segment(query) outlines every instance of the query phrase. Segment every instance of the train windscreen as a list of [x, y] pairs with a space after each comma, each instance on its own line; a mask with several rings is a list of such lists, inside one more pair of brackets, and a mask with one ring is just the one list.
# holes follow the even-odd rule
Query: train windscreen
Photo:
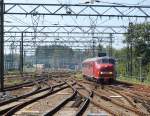
[[115, 64], [115, 60], [110, 58], [106, 58], [104, 59], [99, 59], [98, 62], [100, 64]]

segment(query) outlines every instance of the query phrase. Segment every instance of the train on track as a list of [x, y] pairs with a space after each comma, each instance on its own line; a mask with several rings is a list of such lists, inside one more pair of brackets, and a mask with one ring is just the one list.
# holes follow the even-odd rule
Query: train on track
[[115, 62], [116, 62], [114, 58], [105, 56], [103, 57], [99, 57], [91, 58], [87, 59], [82, 62], [82, 71], [83, 77], [85, 77], [90, 80], [93, 80], [99, 83], [107, 82], [112, 83], [116, 78], [116, 73]]

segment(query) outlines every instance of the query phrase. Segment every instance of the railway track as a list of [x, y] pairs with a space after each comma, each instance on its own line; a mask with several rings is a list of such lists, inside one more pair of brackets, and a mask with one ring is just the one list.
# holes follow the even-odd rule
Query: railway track
[[[44, 94], [45, 95], [39, 96], [38, 97], [28, 100], [27, 101], [14, 106], [15, 107], [12, 107], [8, 109], [7, 108], [7, 112], [5, 111], [7, 113], [4, 113], [5, 116], [9, 116], [11, 113], [11, 115], [15, 114], [13, 115], [17, 114], [17, 112], [21, 110], [27, 106], [37, 101], [38, 100], [42, 99], [55, 93], [69, 87], [72, 87], [76, 84], [71, 81], [70, 83], [72, 84], [69, 84], [67, 82], [65, 82], [63, 83], [63, 87], [61, 87], [55, 90], [52, 89], [56, 87], [52, 87], [48, 88], [51, 90], [49, 92]], [[70, 96], [65, 99], [62, 100], [59, 104], [49, 111], [48, 111], [43, 115], [47, 116], [51, 114], [55, 114], [57, 112], [70, 101], [74, 99], [78, 92], [76, 91], [80, 91], [76, 89], [78, 88], [75, 89], [76, 88], [72, 88], [73, 92]], [[90, 95], [89, 93], [89, 96], [87, 96], [82, 99], [82, 103], [80, 108], [78, 108], [78, 110], [76, 112], [76, 116], [81, 116], [79, 115], [83, 114], [87, 107], [90, 101], [89, 98], [90, 97], [92, 96], [92, 92]], [[43, 90], [40, 90], [37, 92], [41, 91]], [[66, 83], [67, 83], [67, 85], [65, 85]], [[77, 87], [79, 88], [81, 87]], [[26, 96], [28, 96], [27, 94]]]
[[77, 91], [74, 91], [73, 94], [70, 95], [70, 96], [63, 100], [57, 105], [49, 111], [48, 111], [43, 115], [46, 116], [53, 115], [57, 112], [63, 107], [70, 101], [74, 99], [77, 93]]
[[[149, 115], [149, 114], [146, 110], [146, 108], [143, 112], [143, 109], [138, 108], [133, 101], [133, 98], [132, 101], [127, 97], [125, 96], [127, 95], [122, 94], [121, 91], [117, 90], [111, 89], [106, 86], [104, 90], [105, 90], [105, 92], [101, 92], [103, 91], [100, 89], [97, 91], [98, 90], [93, 90], [94, 94], [94, 95], [98, 96], [105, 101], [109, 102], [114, 105], [115, 105], [116, 108], [119, 107], [123, 109], [126, 109], [124, 110], [132, 113], [134, 114], [132, 115]], [[107, 96], [106, 92], [105, 94], [106, 91], [106, 89], [108, 93], [108, 90], [111, 91], [115, 92], [119, 94], [122, 99], [123, 97], [126, 101], [127, 103], [128, 101], [129, 106], [126, 105], [122, 103], [118, 102], [120, 100], [117, 101]], [[117, 110], [114, 109], [114, 111], [117, 111], [115, 112], [111, 111], [108, 110], [113, 109], [114, 108], [110, 108], [108, 109], [108, 106], [104, 105], [107, 103], [104, 103], [102, 107], [103, 109], [108, 111], [109, 113], [114, 114], [122, 115], [119, 110], [118, 113]], [[80, 84], [81, 85], [83, 86], [85, 82], [87, 84], [93, 85], [93, 89], [95, 85], [96, 87], [95, 83], [86, 81], [81, 81]], [[86, 89], [88, 88], [86, 87], [85, 87]], [[89, 91], [91, 90], [89, 89], [88, 89]]]
[[[16, 105], [12, 108], [7, 111], [7, 112], [3, 115], [8, 116], [12, 115], [19, 111], [26, 106], [31, 104], [37, 101], [46, 97], [59, 91], [68, 87], [69, 86], [65, 86], [65, 83], [60, 83], [62, 84], [59, 84], [52, 86], [49, 87], [38, 91], [35, 93], [36, 92], [32, 93], [32, 97], [30, 94], [29, 98], [25, 97], [27, 98], [20, 100], [23, 101], [24, 99], [24, 102], [22, 102]], [[57, 90], [54, 90], [55, 89]]]
[[[17, 98], [2, 102], [0, 102], [0, 107], [4, 109], [0, 111], [0, 114], [4, 114], [5, 116], [14, 115], [30, 115], [34, 114], [47, 116], [52, 115], [56, 116], [63, 115], [70, 113], [70, 115], [77, 115], [75, 116], [88, 115], [90, 111], [92, 114], [93, 110], [90, 110], [94, 108], [96, 113], [99, 110], [104, 112], [107, 115], [113, 115], [118, 116], [122, 115], [137, 116], [148, 116], [150, 115], [148, 107], [143, 105], [147, 105], [147, 97], [145, 97], [144, 102], [146, 104], [143, 104], [143, 100], [139, 105], [139, 100], [137, 104], [136, 102], [135, 104], [133, 96], [137, 98], [138, 94], [127, 91], [128, 89], [120, 87], [121, 88], [115, 89], [116, 85], [108, 85], [104, 86], [104, 90], [97, 84], [93, 82], [90, 82], [86, 80], [78, 81], [71, 77], [69, 79], [70, 74], [56, 73], [54, 73], [49, 75], [50, 80], [54, 80], [57, 84], [50, 85], [48, 83], [46, 88], [44, 88], [38, 89], [32, 92], [22, 95]], [[4, 108], [4, 106], [8, 106], [8, 104], [12, 104], [11, 103], [15, 104], [11, 106], [6, 108]], [[143, 98], [142, 94], [139, 98], [140, 101]]]
[[[52, 83], [50, 84], [54, 86], [49, 86], [49, 87], [37, 90], [34, 91], [24, 95], [19, 96], [16, 98], [1, 102], [0, 104], [1, 108], [0, 114], [3, 114], [7, 116], [7, 115], [14, 114], [25, 107], [39, 100], [55, 93], [64, 89], [68, 87], [69, 86], [65, 86], [65, 83], [56, 78], [57, 79], [51, 78], [49, 79], [52, 80], [53, 80], [61, 84], [53, 85]], [[11, 106], [11, 105], [9, 107], [5, 107], [6, 105], [9, 106], [7, 105], [12, 103], [13, 104], [15, 104]], [[44, 94], [39, 96], [37, 95], [40, 94], [43, 92], [44, 92]], [[42, 82], [46, 80], [41, 80]], [[59, 88], [57, 89], [55, 91], [55, 88]], [[47, 92], [45, 94], [45, 91], [49, 91]], [[33, 96], [37, 96], [38, 97], [33, 97]], [[17, 102], [17, 104], [14, 103]], [[46, 84], [48, 85], [47, 82]]]
[[[117, 92], [123, 96], [127, 97], [125, 98], [130, 98], [130, 100], [132, 103], [136, 103], [138, 105], [136, 106], [140, 108], [138, 109], [145, 109], [145, 107], [150, 114], [150, 98], [147, 96], [142, 95], [144, 94], [140, 94], [132, 90], [127, 89], [122, 87], [117, 87], [112, 85], [108, 87], [110, 88], [108, 89], [112, 89], [110, 90]], [[121, 91], [119, 90], [117, 89], [121, 89]], [[139, 105], [141, 106], [138, 106]]]
[[[77, 84], [89, 93], [92, 93], [92, 96], [89, 96], [88, 98], [91, 104], [93, 104], [97, 107], [101, 109], [102, 109], [107, 112], [107, 115], [110, 115], [108, 114], [112, 115], [116, 115], [116, 113], [108, 108], [106, 107], [105, 106], [105, 105], [100, 103], [95, 99], [93, 99], [95, 95], [94, 96], [93, 90], [89, 89], [87, 89], [84, 85], [83, 87], [84, 84], [83, 83], [81, 84], [77, 83]], [[88, 96], [83, 93], [84, 92], [78, 91], [78, 92], [80, 96], [81, 94], [81, 96], [86, 98]]]
[[[80, 92], [79, 91], [81, 90], [81, 86], [80, 88], [76, 83], [73, 85], [72, 85], [67, 82], [65, 82], [69, 85], [68, 86], [72, 88], [73, 92], [70, 96], [63, 100], [48, 112], [45, 114], [43, 115], [46, 116], [53, 115], [55, 114], [56, 116], [61, 114], [65, 114], [63, 113], [67, 110], [66, 109], [68, 110], [68, 105], [67, 107], [68, 102], [72, 102], [75, 98], [75, 97], [79, 97], [80, 94], [81, 102], [77, 101], [79, 100], [75, 101], [74, 102], [69, 109], [72, 109], [72, 113], [74, 113], [71, 115], [80, 116], [84, 113], [88, 106], [90, 101], [89, 98], [90, 97], [92, 97], [93, 93], [90, 93], [89, 96], [87, 94], [86, 97], [81, 98]], [[78, 107], [79, 108], [75, 107], [75, 103], [77, 107], [78, 105]], [[74, 86], [78, 86], [79, 87], [74, 87]], [[67, 113], [68, 115], [68, 112]]]
[[10, 91], [22, 88], [23, 87], [25, 87], [32, 86], [32, 85], [37, 83], [41, 81], [41, 80], [45, 80], [50, 77], [60, 77], [58, 76], [62, 74], [63, 74], [63, 76], [69, 75], [71, 75], [66, 73], [64, 74], [62, 73], [64, 72], [59, 73], [59, 75], [57, 74], [54, 72], [49, 72], [51, 73], [45, 72], [41, 74], [36, 73], [38, 74], [31, 74], [27, 75], [29, 74], [25, 74], [23, 75], [25, 76], [21, 77], [18, 75], [12, 75], [13, 77], [10, 76], [9, 78], [7, 77], [6, 79], [13, 79], [11, 78], [16, 79], [17, 79], [17, 78], [25, 80], [25, 82], [19, 84], [8, 86], [6, 84], [6, 88], [5, 86], [4, 91]]
[[30, 81], [19, 84], [7, 87], [4, 88], [4, 91], [10, 91], [22, 88], [23, 87], [27, 87], [32, 86], [38, 83], [39, 83], [44, 80], [47, 80], [47, 78], [43, 77], [45, 78], [40, 78]]
[[117, 90], [119, 89], [124, 91], [125, 94], [129, 93], [127, 94], [131, 96], [136, 96], [140, 97], [140, 98], [148, 101], [149, 99], [150, 101], [150, 97], [148, 92], [146, 96], [146, 93], [144, 92], [141, 93], [141, 92], [134, 91], [130, 89], [118, 86], [112, 85], [108, 86], [110, 87]]
[[[30, 92], [29, 92], [26, 94], [21, 95], [14, 98], [8, 99], [9, 100], [4, 100], [0, 102], [0, 107], [7, 104], [17, 101], [21, 99], [24, 99], [31, 96], [39, 93], [49, 89], [51, 87], [48, 85], [49, 84], [44, 82], [45, 85], [46, 83], [45, 87], [42, 88], [40, 84], [35, 90], [34, 90]], [[54, 83], [54, 82], [53, 81], [53, 83]], [[55, 83], [56, 85], [56, 82]], [[47, 86], [48, 86], [48, 87], [47, 88]]]
[[[118, 107], [118, 106], [123, 109], [124, 109], [129, 112], [133, 112], [138, 115], [142, 115], [146, 113], [142, 113], [144, 112], [138, 110], [134, 107], [128, 106], [123, 103], [119, 102], [118, 101], [120, 100], [116, 100], [111, 98], [107, 96], [108, 95], [103, 93], [105, 92], [102, 93], [98, 91], [94, 90], [93, 91], [95, 95], [100, 97], [102, 99], [108, 102], [109, 102], [114, 105]], [[121, 115], [121, 114], [119, 111], [120, 115]], [[116, 109], [116, 111], [117, 111], [117, 110]]]

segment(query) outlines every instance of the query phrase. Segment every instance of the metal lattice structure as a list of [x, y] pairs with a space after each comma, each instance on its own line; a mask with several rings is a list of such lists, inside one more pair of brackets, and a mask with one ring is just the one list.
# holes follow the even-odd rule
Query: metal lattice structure
[[[6, 14], [19, 15], [53, 15], [70, 16], [92, 16], [115, 17], [136, 17], [149, 18], [150, 16], [149, 12], [146, 11], [150, 10], [150, 6], [131, 5], [93, 5], [69, 4], [37, 4], [17, 3], [4, 3], [4, 5], [6, 9], [4, 13]], [[34, 6], [34, 8], [30, 10], [27, 10], [26, 8], [31, 6]], [[135, 11], [139, 11], [141, 13], [137, 14], [131, 14]], [[13, 12], [13, 8], [14, 9], [17, 8], [19, 12]], [[113, 14], [109, 14], [111, 10], [114, 10]], [[88, 11], [89, 10], [92, 12], [90, 13], [84, 11]], [[130, 13], [129, 10], [127, 9], [131, 9]], [[124, 10], [126, 11], [128, 12], [124, 12]], [[100, 9], [104, 8], [103, 9], [103, 10]]]
[[1, 12], [0, 19], [0, 78], [1, 90], [3, 90], [4, 86], [3, 81], [4, 83], [4, 76], [3, 78], [4, 74], [4, 36], [3, 38], [4, 33], [3, 35], [4, 30], [3, 23], [4, 19], [3, 12], [4, 12], [3, 9], [4, 11], [3, 0], [0, 0], [0, 14]]

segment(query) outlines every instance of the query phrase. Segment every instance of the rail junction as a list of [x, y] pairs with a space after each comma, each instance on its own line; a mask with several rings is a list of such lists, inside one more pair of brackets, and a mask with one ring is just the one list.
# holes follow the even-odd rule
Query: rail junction
[[[145, 96], [142, 96], [136, 95], [140, 93], [129, 88], [129, 87], [133, 87], [136, 86], [129, 83], [124, 83], [116, 82], [116, 85], [113, 85], [105, 86], [102, 90], [99, 84], [98, 86], [95, 82], [91, 82], [87, 80], [78, 80], [78, 78], [73, 76], [73, 74], [64, 72], [60, 73], [61, 72], [56, 72], [54, 73], [49, 73], [49, 79], [48, 77], [45, 85], [45, 81], [41, 80], [40, 83], [41, 87], [33, 90], [31, 85], [30, 87], [30, 91], [28, 90], [25, 94], [12, 98], [2, 101], [0, 103], [1, 108], [0, 109], [0, 113], [6, 116], [13, 115], [42, 115], [46, 116], [53, 115], [78, 115], [76, 116], [84, 115], [88, 115], [89, 111], [102, 112], [106, 115], [133, 115], [137, 116], [142, 115], [149, 115], [149, 107], [147, 107], [145, 103], [149, 104], [149, 95]], [[19, 91], [24, 88], [19, 88], [14, 91]], [[127, 86], [123, 88], [121, 86]], [[144, 91], [143, 94], [147, 94]], [[37, 85], [32, 85], [35, 86]]]

